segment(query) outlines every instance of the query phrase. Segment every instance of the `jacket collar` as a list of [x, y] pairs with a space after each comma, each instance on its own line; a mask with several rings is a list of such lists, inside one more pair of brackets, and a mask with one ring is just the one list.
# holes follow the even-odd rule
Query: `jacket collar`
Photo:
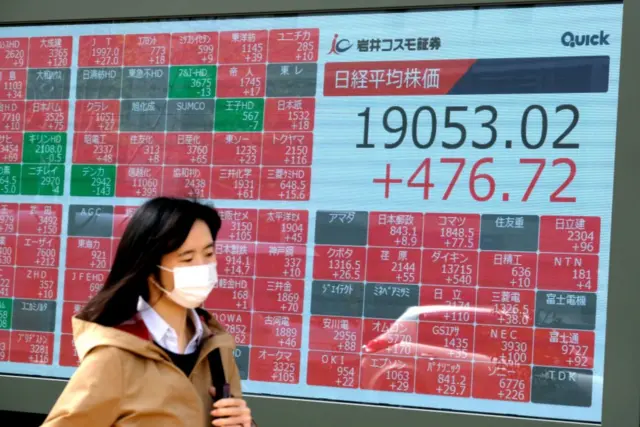
[[[146, 327], [152, 339], [159, 345], [170, 352], [179, 353], [177, 333], [141, 296], [138, 301], [138, 313], [140, 318]], [[203, 326], [204, 320], [200, 318], [194, 310], [187, 310], [195, 329], [194, 335], [184, 350], [184, 354], [190, 354], [196, 351], [201, 342], [204, 335], [204, 331]]]

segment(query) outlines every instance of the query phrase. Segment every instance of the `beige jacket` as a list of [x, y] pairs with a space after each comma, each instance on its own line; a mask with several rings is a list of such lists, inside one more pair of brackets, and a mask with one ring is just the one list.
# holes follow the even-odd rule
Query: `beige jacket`
[[235, 347], [234, 339], [213, 319], [206, 325], [200, 356], [189, 378], [176, 367], [162, 349], [153, 343], [143, 322], [139, 318], [117, 328], [107, 327], [73, 318], [73, 325], [75, 345], [81, 362], [42, 427], [180, 427], [211, 426], [212, 399], [207, 391], [212, 383], [207, 356], [214, 348], [219, 348], [227, 381], [230, 385], [232, 396], [241, 397], [240, 375], [233, 354]]

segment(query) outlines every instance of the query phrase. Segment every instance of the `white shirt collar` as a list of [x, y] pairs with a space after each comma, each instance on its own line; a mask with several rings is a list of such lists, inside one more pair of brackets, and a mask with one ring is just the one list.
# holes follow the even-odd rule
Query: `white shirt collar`
[[180, 354], [192, 354], [197, 350], [204, 333], [202, 323], [200, 318], [194, 310], [189, 310], [189, 314], [193, 322], [195, 328], [195, 332], [193, 337], [187, 345], [184, 352], [179, 351], [177, 333], [141, 296], [138, 301], [137, 309], [144, 323], [155, 342], [165, 349], [173, 353]]

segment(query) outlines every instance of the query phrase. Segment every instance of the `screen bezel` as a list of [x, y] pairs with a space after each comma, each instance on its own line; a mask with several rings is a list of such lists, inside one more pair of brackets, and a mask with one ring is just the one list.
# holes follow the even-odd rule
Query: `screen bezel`
[[[640, 57], [633, 54], [640, 50], [640, 27], [634, 24], [640, 21], [640, 1], [626, 1], [624, 5], [621, 68], [615, 167], [611, 254], [608, 301], [606, 350], [602, 426], [607, 427], [635, 427], [639, 425], [640, 401], [640, 370], [636, 362], [640, 347], [640, 340], [632, 338], [640, 321], [640, 311], [632, 305], [640, 296], [640, 289], [633, 280], [640, 272], [633, 256], [637, 248], [633, 245], [640, 240], [640, 228], [635, 227], [635, 215], [640, 209], [640, 196], [635, 186], [640, 180], [640, 170], [634, 162], [640, 155], [633, 128], [640, 102], [640, 85], [634, 85], [633, 77], [640, 75]], [[265, 0], [258, 2], [212, 2], [208, 0], [173, 1], [169, 0], [111, 0], [107, 2], [88, 2], [84, 0], [58, 0], [53, 7], [45, 0], [24, 0], [3, 4], [0, 25], [27, 25], [65, 23], [96, 23], [107, 21], [248, 16], [295, 14], [319, 12], [372, 11], [461, 7], [594, 3], [599, 1], [493, 0], [309, 0], [299, 3], [292, 0]], [[249, 402], [260, 425], [296, 426], [302, 423], [308, 427], [334, 425], [365, 425], [373, 427], [393, 425], [434, 425], [488, 427], [538, 427], [549, 425], [589, 426], [593, 424], [421, 409], [394, 408], [374, 405], [256, 396], [249, 396]], [[0, 410], [47, 413], [64, 387], [67, 381], [47, 378], [0, 375]]]

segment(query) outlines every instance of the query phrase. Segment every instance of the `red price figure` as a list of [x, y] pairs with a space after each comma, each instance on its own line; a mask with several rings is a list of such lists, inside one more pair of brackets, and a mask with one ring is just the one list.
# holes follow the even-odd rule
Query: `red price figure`
[[271, 382], [289, 384], [295, 384], [299, 383], [300, 375], [300, 350], [289, 350], [253, 347], [251, 348], [250, 365], [249, 379], [256, 381]]
[[312, 163], [313, 141], [313, 133], [309, 132], [274, 132], [264, 134], [262, 161], [264, 165], [273, 166], [310, 166]]
[[354, 389], [360, 388], [360, 374], [361, 354], [344, 354], [329, 352], [310, 351], [308, 354], [309, 362], [307, 373], [307, 384], [312, 385]]
[[221, 209], [220, 214], [223, 221], [222, 227], [217, 241], [244, 242], [253, 242], [257, 240], [258, 218], [258, 212], [254, 209]]

